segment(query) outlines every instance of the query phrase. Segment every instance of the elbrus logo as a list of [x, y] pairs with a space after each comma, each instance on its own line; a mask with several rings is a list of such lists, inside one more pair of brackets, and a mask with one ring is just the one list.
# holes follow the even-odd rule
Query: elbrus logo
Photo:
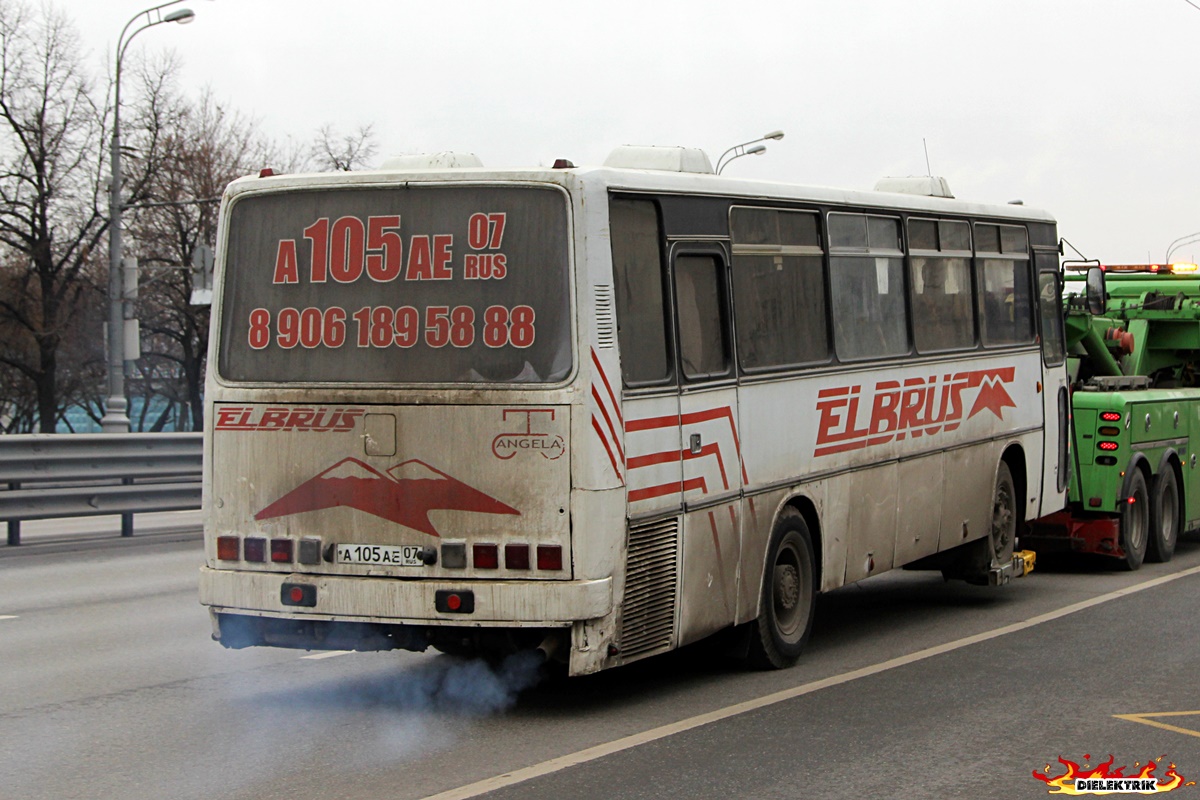
[[1176, 765], [1170, 762], [1161, 780], [1155, 777], [1154, 772], [1166, 756], [1161, 756], [1146, 763], [1135, 762], [1136, 774], [1126, 775], [1124, 766], [1112, 769], [1115, 757], [1110, 754], [1107, 760], [1092, 768], [1086, 764], [1092, 756], [1084, 754], [1084, 766], [1060, 756], [1057, 761], [1067, 770], [1061, 775], [1050, 776], [1051, 767], [1048, 763], [1042, 771], [1032, 771], [1033, 777], [1048, 785], [1050, 794], [1058, 793], [1070, 795], [1139, 794], [1152, 794], [1172, 791], [1182, 785], [1195, 786], [1195, 781], [1185, 781], [1184, 777], [1176, 772]]
[[304, 482], [254, 515], [259, 520], [342, 506], [350, 507], [436, 537], [440, 536], [429, 518], [429, 512], [437, 510], [449, 510], [499, 514], [520, 515], [519, 511], [419, 460], [414, 459], [403, 462], [382, 473], [356, 458], [348, 457]]
[[[863, 395], [861, 385], [850, 385], [819, 390], [816, 407], [820, 414], [814, 456], [818, 457], [903, 440], [907, 437], [931, 436], [957, 429], [963, 422], [986, 410], [1003, 420], [1004, 408], [1017, 406], [1004, 386], [1014, 381], [1015, 367], [1003, 367], [924, 377], [878, 381], [870, 395]], [[969, 413], [964, 416], [964, 399], [969, 399], [973, 390], [975, 394]]]

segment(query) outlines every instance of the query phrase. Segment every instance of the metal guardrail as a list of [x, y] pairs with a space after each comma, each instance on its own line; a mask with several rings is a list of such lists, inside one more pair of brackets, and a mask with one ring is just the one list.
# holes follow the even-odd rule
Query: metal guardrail
[[202, 433], [131, 433], [127, 434], [41, 434], [0, 436], [0, 520], [7, 522], [7, 545], [19, 545], [21, 520], [118, 514], [122, 515], [121, 536], [132, 536], [134, 513], [199, 509], [202, 501]]

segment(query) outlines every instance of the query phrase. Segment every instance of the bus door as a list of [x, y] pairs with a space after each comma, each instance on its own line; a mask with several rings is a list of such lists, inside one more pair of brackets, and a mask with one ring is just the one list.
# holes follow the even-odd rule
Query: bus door
[[1055, 250], [1035, 251], [1039, 312], [1044, 419], [1043, 484], [1041, 494], [1041, 516], [1060, 510], [1065, 507], [1070, 465], [1070, 405], [1066, 373], [1061, 284], [1057, 254]]
[[737, 426], [738, 415], [736, 377], [733, 361], [727, 285], [728, 259], [724, 247], [716, 243], [673, 242], [670, 257], [677, 348], [682, 468], [683, 527], [680, 644], [700, 638], [729, 624], [735, 618], [740, 547], [740, 501], [744, 477]]

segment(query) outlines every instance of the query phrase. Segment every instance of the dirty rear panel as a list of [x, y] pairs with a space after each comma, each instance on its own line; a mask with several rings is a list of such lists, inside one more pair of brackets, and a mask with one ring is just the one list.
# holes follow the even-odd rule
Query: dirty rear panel
[[[414, 406], [217, 403], [213, 423], [213, 465], [207, 558], [212, 567], [338, 575], [375, 575], [410, 578], [561, 579], [571, 578], [569, 504], [569, 406]], [[239, 537], [239, 559], [218, 561], [216, 536]], [[539, 547], [561, 548], [561, 569], [538, 563]], [[265, 539], [263, 561], [246, 560], [247, 539]], [[278, 540], [291, 540], [292, 559], [272, 561], [272, 549]], [[320, 553], [316, 563], [301, 563], [299, 555], [314, 552]]]

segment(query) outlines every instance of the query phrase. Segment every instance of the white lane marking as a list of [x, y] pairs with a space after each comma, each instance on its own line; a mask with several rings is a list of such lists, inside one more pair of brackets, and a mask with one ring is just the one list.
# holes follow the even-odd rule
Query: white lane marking
[[0, 620], [15, 619], [19, 617], [16, 615], [0, 615]]
[[334, 650], [303, 656], [300, 658], [311, 660], [319, 660], [344, 655], [345, 655], [354, 651]]
[[424, 800], [464, 800], [605, 757], [612, 754], [818, 691], [864, 678], [1049, 622], [1092, 607], [1182, 578], [1200, 573], [1200, 565], [1177, 573], [1153, 579], [1083, 601], [1012, 624], [898, 657], [887, 661], [738, 703], [601, 744], [510, 772], [429, 796]]

